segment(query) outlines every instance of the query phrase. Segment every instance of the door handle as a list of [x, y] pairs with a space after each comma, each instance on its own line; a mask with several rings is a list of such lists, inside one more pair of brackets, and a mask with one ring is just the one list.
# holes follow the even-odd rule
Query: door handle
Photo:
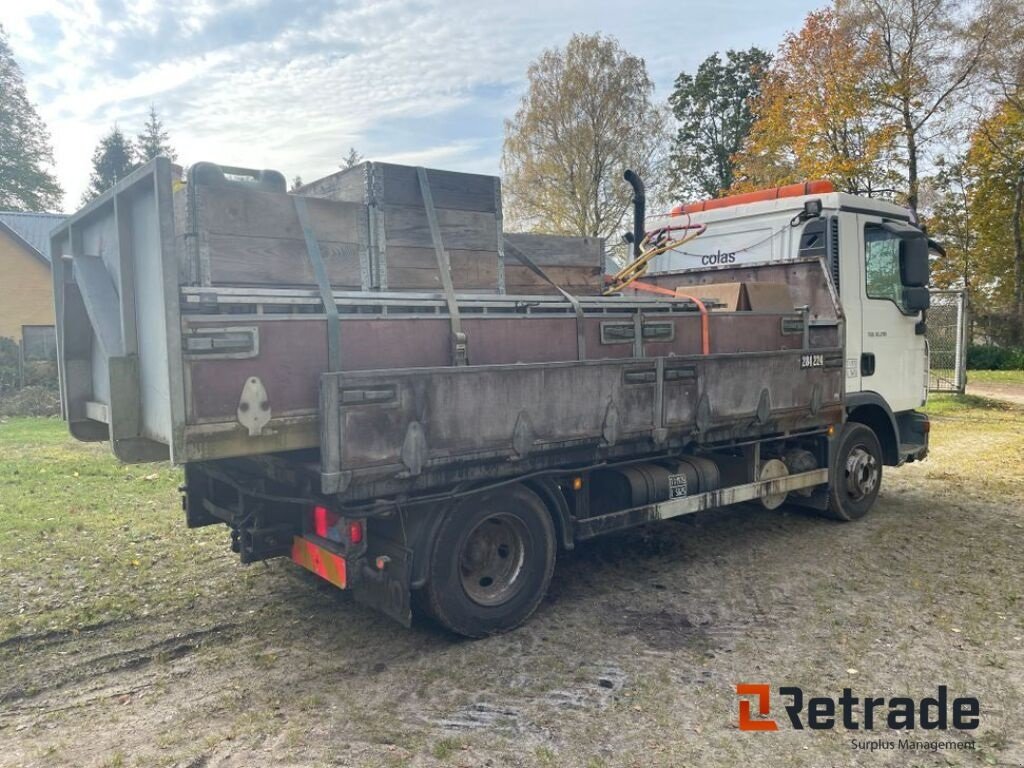
[[863, 353], [861, 356], [861, 376], [872, 376], [875, 372], [875, 357], [874, 353]]

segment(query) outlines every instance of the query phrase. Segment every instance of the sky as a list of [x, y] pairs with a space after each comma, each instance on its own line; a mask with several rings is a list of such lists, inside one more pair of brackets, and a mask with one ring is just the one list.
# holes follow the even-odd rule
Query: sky
[[757, 45], [774, 52], [786, 31], [798, 29], [806, 13], [822, 3], [809, 0], [651, 0], [641, 3], [570, 0], [437, 0], [174, 0], [0, 0], [0, 17], [34, 103], [52, 135], [57, 176], [65, 191], [64, 209], [76, 210], [88, 179], [92, 152], [101, 135], [116, 123], [130, 136], [140, 131], [151, 103], [161, 115], [181, 163], [204, 161], [251, 168], [272, 168], [308, 181], [334, 172], [352, 145], [366, 158], [497, 175], [505, 120], [512, 115], [525, 89], [527, 65], [545, 49], [564, 45], [574, 32], [613, 34], [629, 52], [644, 57], [659, 100], [667, 99], [679, 71], [692, 71], [709, 53]]

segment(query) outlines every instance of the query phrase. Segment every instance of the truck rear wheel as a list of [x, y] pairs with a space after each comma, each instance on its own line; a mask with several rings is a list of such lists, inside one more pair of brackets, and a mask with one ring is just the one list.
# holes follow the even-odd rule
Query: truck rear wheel
[[879, 492], [882, 478], [882, 452], [878, 438], [870, 428], [857, 422], [846, 422], [841, 433], [832, 474], [832, 483], [829, 489], [828, 516], [841, 521], [853, 521], [864, 517], [873, 505]]
[[522, 624], [538, 607], [550, 583], [555, 561], [555, 530], [549, 513], [537, 495], [524, 486], [515, 485], [461, 501], [447, 514], [432, 545], [424, 598], [430, 613], [444, 626], [454, 632], [469, 637], [482, 637], [510, 630]]

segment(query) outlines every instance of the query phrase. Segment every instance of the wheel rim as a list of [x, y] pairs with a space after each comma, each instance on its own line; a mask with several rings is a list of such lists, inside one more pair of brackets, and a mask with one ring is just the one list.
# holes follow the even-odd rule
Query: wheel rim
[[526, 527], [519, 518], [506, 514], [497, 514], [484, 519], [471, 531], [464, 541], [458, 561], [462, 586], [468, 597], [478, 604], [486, 606], [499, 605], [508, 601], [522, 588], [527, 535]]
[[848, 496], [855, 501], [859, 501], [871, 495], [877, 488], [879, 480], [879, 465], [875, 456], [864, 446], [858, 445], [853, 448], [848, 455], [845, 467], [847, 491]]

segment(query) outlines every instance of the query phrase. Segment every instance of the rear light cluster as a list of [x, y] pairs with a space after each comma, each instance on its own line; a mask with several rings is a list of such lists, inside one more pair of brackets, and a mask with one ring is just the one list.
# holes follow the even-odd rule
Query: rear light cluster
[[355, 520], [343, 521], [340, 515], [323, 506], [315, 506], [311, 513], [312, 531], [316, 536], [332, 541], [354, 545], [362, 543], [364, 536], [364, 524], [362, 520]]

